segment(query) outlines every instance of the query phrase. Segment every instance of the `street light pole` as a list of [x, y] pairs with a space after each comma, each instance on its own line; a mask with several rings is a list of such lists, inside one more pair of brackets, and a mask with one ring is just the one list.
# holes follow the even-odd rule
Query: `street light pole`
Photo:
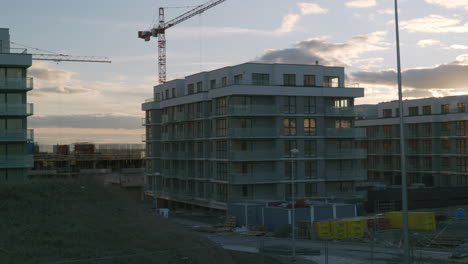
[[410, 264], [409, 240], [408, 219], [408, 207], [407, 186], [406, 163], [405, 147], [404, 120], [403, 116], [404, 114], [403, 102], [402, 87], [401, 69], [400, 56], [399, 33], [398, 16], [398, 7], [397, 0], [394, 0], [395, 12], [395, 21], [396, 41], [397, 63], [398, 94], [399, 108], [400, 138], [401, 177], [402, 199], [403, 232], [404, 254], [403, 258], [404, 260], [403, 264]]
[[296, 262], [296, 255], [295, 234], [295, 198], [294, 194], [295, 190], [294, 173], [294, 155], [299, 153], [298, 149], [295, 148], [290, 150], [291, 158], [291, 190], [292, 210], [292, 215], [291, 219], [292, 223], [292, 262]]

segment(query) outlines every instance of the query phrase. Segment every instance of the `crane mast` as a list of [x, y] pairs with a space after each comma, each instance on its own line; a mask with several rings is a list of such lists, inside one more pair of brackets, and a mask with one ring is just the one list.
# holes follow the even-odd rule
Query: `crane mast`
[[149, 41], [151, 37], [158, 37], [158, 54], [159, 76], [159, 83], [165, 83], [167, 75], [166, 72], [166, 59], [167, 61], [166, 52], [166, 44], [165, 31], [169, 28], [178, 24], [194, 16], [202, 13], [209, 9], [226, 1], [227, 0], [212, 0], [200, 5], [189, 11], [171, 20], [166, 23], [165, 20], [164, 7], [159, 8], [159, 24], [148, 31], [138, 31], [138, 37], [144, 39], [145, 41]]

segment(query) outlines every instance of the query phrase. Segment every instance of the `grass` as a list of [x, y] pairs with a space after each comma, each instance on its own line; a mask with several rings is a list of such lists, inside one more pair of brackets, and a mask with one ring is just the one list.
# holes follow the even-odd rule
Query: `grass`
[[[136, 200], [124, 191], [116, 187], [106, 186], [91, 182], [63, 181], [47, 181], [16, 185], [0, 185], [0, 263], [11, 264], [42, 263], [46, 264], [57, 263], [106, 264], [117, 263], [121, 264], [168, 263], [180, 264], [213, 263], [263, 263], [256, 260], [260, 257], [227, 252], [212, 242], [163, 218], [158, 217], [144, 204]], [[270, 259], [264, 263], [278, 263]]]

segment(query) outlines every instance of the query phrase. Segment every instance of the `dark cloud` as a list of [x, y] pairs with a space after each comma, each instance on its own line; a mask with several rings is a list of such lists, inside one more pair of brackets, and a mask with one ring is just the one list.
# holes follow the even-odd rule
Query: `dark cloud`
[[365, 35], [361, 35], [355, 36], [349, 39], [344, 43], [329, 43], [322, 39], [315, 39], [305, 40], [295, 44], [293, 48], [278, 50], [271, 50], [267, 51], [261, 56], [256, 58], [253, 62], [270, 63], [282, 63], [305, 64], [313, 64], [318, 60], [320, 64], [332, 66], [343, 66], [350, 65], [353, 59], [358, 58], [360, 54], [368, 52], [386, 49], [387, 43], [383, 42], [386, 32], [378, 31]]
[[[468, 87], [468, 66], [465, 62], [465, 56], [459, 56], [456, 61], [440, 65], [430, 68], [421, 68], [409, 69], [402, 72], [402, 81], [404, 86], [420, 89], [460, 89]], [[395, 70], [388, 70], [386, 71], [373, 71], [375, 72], [365, 71], [355, 72], [350, 74], [350, 78], [353, 82], [357, 82], [370, 84], [391, 85], [396, 85], [397, 78]]]
[[141, 123], [141, 118], [132, 116], [103, 115], [62, 115], [60, 116], [33, 116], [28, 119], [28, 125], [34, 128], [68, 127], [71, 128], [100, 128], [123, 129], [137, 129], [142, 128]]

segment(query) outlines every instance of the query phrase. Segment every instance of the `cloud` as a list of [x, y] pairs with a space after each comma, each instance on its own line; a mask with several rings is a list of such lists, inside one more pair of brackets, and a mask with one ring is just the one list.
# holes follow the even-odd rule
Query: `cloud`
[[438, 45], [440, 44], [440, 41], [439, 40], [429, 39], [422, 39], [424, 40], [419, 40], [416, 44], [417, 46], [422, 47], [426, 47]]
[[302, 16], [303, 15], [314, 14], [324, 14], [328, 12], [328, 9], [323, 8], [319, 6], [320, 5], [314, 3], [310, 3], [300, 2], [301, 3], [297, 3], [301, 11]]
[[358, 58], [361, 54], [373, 51], [383, 50], [387, 49], [388, 43], [383, 42], [387, 32], [382, 31], [378, 31], [365, 35], [354, 36], [344, 43], [331, 43], [327, 42], [323, 39], [318, 38], [305, 40], [295, 44], [293, 48], [291, 48], [280, 50], [268, 50], [262, 55], [254, 60], [254, 61], [266, 63], [289, 63], [312, 64], [317, 60], [323, 65], [336, 66], [352, 65], [354, 59]]
[[141, 129], [141, 118], [134, 116], [112, 115], [107, 114], [107, 115], [96, 114], [94, 115], [65, 115], [43, 116], [33, 116], [28, 119], [28, 125], [33, 128], [97, 128], [102, 129], [106, 128], [113, 129]]
[[353, 0], [355, 1], [350, 1], [346, 3], [346, 6], [353, 8], [366, 8], [376, 6], [376, 1], [374, 0]]
[[468, 10], [468, 0], [426, 0], [427, 3], [440, 6], [446, 8], [451, 9], [458, 8], [462, 8], [466, 10]]
[[[427, 68], [420, 68], [408, 69], [402, 72], [402, 76], [403, 86], [418, 89], [428, 89], [443, 90], [456, 89], [467, 92], [468, 74], [468, 54], [457, 56], [456, 61]], [[369, 84], [384, 85], [392, 86], [396, 85], [396, 72], [393, 70], [385, 70], [381, 71], [362, 71], [351, 73], [350, 77], [353, 82], [357, 82]]]
[[276, 30], [275, 32], [280, 33], [287, 33], [292, 31], [299, 20], [300, 19], [300, 15], [296, 14], [289, 14], [283, 18], [281, 26], [277, 29]]
[[449, 18], [443, 16], [437, 15], [430, 15], [425, 17], [402, 21], [400, 25], [401, 29], [410, 32], [416, 32], [439, 33], [447, 33], [451, 32], [456, 33], [464, 33], [468, 32], [468, 23], [460, 24], [463, 22], [459, 19]]
[[468, 46], [466, 45], [455, 44], [451, 45], [443, 48], [446, 49], [462, 50], [464, 50], [468, 49]]
[[377, 13], [381, 14], [394, 15], [394, 9], [388, 8], [387, 9], [383, 9], [377, 10]]

